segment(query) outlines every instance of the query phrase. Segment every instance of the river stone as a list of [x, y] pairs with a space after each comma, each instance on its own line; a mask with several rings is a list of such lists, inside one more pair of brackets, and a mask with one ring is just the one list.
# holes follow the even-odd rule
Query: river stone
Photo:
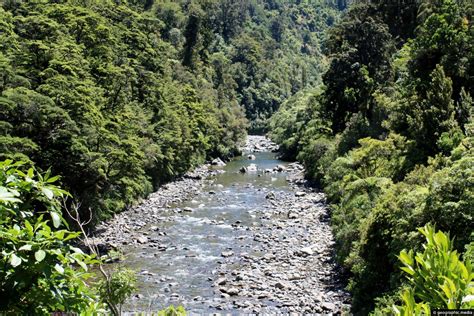
[[304, 256], [310, 256], [314, 254], [314, 252], [311, 247], [303, 247], [305, 248], [301, 248], [299, 252]]
[[259, 171], [258, 170], [257, 165], [255, 164], [251, 164], [246, 168], [246, 172], [250, 173], [255, 172]]
[[254, 155], [248, 155], [248, 159], [251, 160], [256, 160], [256, 156]]
[[266, 199], [270, 199], [274, 200], [275, 198], [275, 193], [273, 192], [269, 192], [265, 197]]
[[237, 296], [239, 294], [239, 290], [237, 288], [233, 287], [232, 287], [228, 289], [227, 289], [226, 293], [231, 296]]
[[193, 209], [189, 207], [186, 207], [182, 209], [184, 210], [182, 211], [187, 212], [193, 212]]
[[225, 277], [221, 277], [223, 278], [218, 278], [215, 283], [216, 284], [220, 286], [225, 285], [227, 281]]
[[288, 287], [288, 284], [282, 281], [280, 281], [276, 283], [275, 286], [276, 288], [280, 289], [284, 289]]
[[221, 253], [221, 256], [225, 258], [228, 257], [230, 257], [234, 255], [234, 252], [232, 251], [225, 251]]
[[302, 197], [306, 195], [306, 192], [300, 191], [298, 192], [296, 192], [295, 195], [297, 197]]
[[145, 236], [141, 236], [137, 238], [137, 242], [141, 244], [144, 244], [148, 242], [148, 238]]
[[222, 167], [227, 165], [219, 158], [215, 158], [217, 159], [212, 160], [211, 164], [215, 166], [219, 166]]
[[298, 214], [294, 212], [289, 212], [288, 214], [288, 218], [291, 219], [296, 219], [298, 218]]
[[285, 166], [281, 165], [277, 165], [275, 168], [275, 170], [279, 172], [283, 172], [287, 170], [287, 168]]
[[231, 296], [235, 296], [239, 294], [239, 290], [237, 288], [233, 287], [229, 288], [228, 288], [223, 287], [219, 288], [220, 292]]
[[322, 304], [322, 308], [326, 310], [332, 311], [336, 310], [336, 305], [333, 303], [327, 302]]

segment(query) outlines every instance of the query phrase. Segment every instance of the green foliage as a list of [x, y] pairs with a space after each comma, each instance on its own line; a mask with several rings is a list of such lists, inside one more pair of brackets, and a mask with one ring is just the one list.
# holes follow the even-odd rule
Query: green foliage
[[[243, 111], [238, 104], [233, 79], [226, 71], [219, 82], [213, 83], [214, 65], [198, 63], [198, 69], [184, 68], [177, 60], [185, 43], [179, 36], [172, 41], [172, 35], [185, 26], [185, 17], [189, 14], [184, 7], [162, 3], [156, 5], [103, 2], [70, 0], [51, 4], [44, 2], [25, 2], [5, 3], [0, 10], [2, 21], [0, 33], [6, 45], [0, 46], [0, 66], [2, 73], [0, 84], [0, 157], [31, 160], [38, 168], [46, 170], [51, 167], [54, 173], [60, 174], [62, 183], [79, 201], [83, 214], [93, 210], [95, 222], [127, 207], [162, 183], [180, 175], [209, 158], [217, 156], [228, 157], [234, 155], [245, 134], [246, 123]], [[146, 7], [151, 11], [142, 11]]]
[[79, 233], [69, 231], [61, 214], [62, 199], [69, 194], [53, 184], [59, 177], [51, 177], [49, 171], [44, 175], [39, 174], [32, 168], [27, 168], [23, 163], [13, 163], [10, 159], [0, 163], [0, 240], [2, 252], [0, 273], [1, 285], [0, 296], [2, 313], [19, 314], [32, 313], [40, 315], [48, 315], [52, 312], [60, 311], [67, 312], [91, 312], [102, 307], [94, 302], [98, 299], [94, 292], [85, 281], [89, 278], [88, 265], [98, 262], [92, 257], [86, 254], [80, 249], [72, 246], [70, 241], [79, 237]]
[[423, 313], [428, 305], [420, 304], [413, 296], [416, 291], [405, 291], [402, 299], [393, 293], [399, 293], [401, 282], [397, 256], [402, 249], [421, 250], [422, 244], [416, 229], [429, 223], [454, 236], [453, 247], [466, 258], [472, 257], [472, 223], [474, 214], [473, 183], [473, 123], [472, 82], [473, 49], [472, 8], [465, 3], [445, 0], [438, 4], [431, 1], [393, 4], [382, 1], [362, 2], [351, 6], [340, 22], [328, 32], [328, 37], [323, 46], [330, 55], [330, 67], [323, 77], [323, 87], [316, 98], [307, 99], [311, 92], [296, 95], [281, 108], [270, 122], [271, 134], [287, 156], [301, 160], [305, 165], [308, 177], [323, 187], [331, 204], [333, 230], [336, 241], [336, 258], [350, 275], [349, 288], [353, 295], [353, 313], [364, 315], [373, 311], [376, 316], [393, 313], [390, 306], [403, 300], [405, 304], [404, 314]]
[[426, 240], [423, 252], [403, 251], [400, 252], [399, 259], [403, 265], [402, 269], [406, 274], [410, 288], [402, 292], [402, 297], [405, 304], [401, 307], [394, 307], [395, 311], [397, 315], [410, 315], [410, 312], [415, 312], [423, 310], [426, 315], [430, 315], [430, 309], [465, 309], [474, 307], [474, 274], [471, 263], [468, 259], [466, 262], [461, 261], [458, 254], [452, 247], [452, 243], [449, 236], [440, 231], [436, 232], [432, 226], [427, 225], [423, 228], [418, 230], [425, 236]]
[[175, 307], [172, 305], [167, 308], [163, 310], [158, 312], [158, 316], [182, 316], [186, 315], [186, 311], [185, 311], [184, 307], [181, 306]]
[[328, 71], [324, 74], [323, 78], [326, 89], [323, 99], [325, 114], [332, 122], [331, 128], [335, 134], [344, 130], [353, 113], [361, 113], [365, 118], [372, 119], [374, 104], [372, 95], [380, 84], [391, 80], [392, 72], [390, 65], [390, 60], [394, 50], [392, 38], [385, 24], [379, 18], [371, 5], [361, 5], [355, 7], [345, 16], [340, 25], [332, 30], [326, 45], [329, 52], [333, 57]]
[[129, 269], [120, 269], [111, 273], [108, 279], [104, 279], [99, 282], [98, 286], [98, 290], [101, 300], [105, 302], [109, 306], [117, 306], [120, 314], [121, 312], [123, 303], [125, 302], [136, 289], [136, 273]]

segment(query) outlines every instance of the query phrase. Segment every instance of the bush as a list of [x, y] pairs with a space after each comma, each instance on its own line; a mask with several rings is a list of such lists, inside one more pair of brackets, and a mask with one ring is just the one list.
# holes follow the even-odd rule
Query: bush
[[474, 274], [470, 260], [461, 261], [457, 251], [453, 249], [453, 244], [448, 235], [440, 231], [436, 232], [432, 226], [428, 225], [418, 230], [425, 236], [426, 241], [423, 252], [417, 252], [415, 255], [412, 250], [408, 251], [404, 250], [400, 252], [399, 259], [404, 266], [401, 268], [406, 274], [410, 287], [402, 291], [401, 297], [404, 303], [403, 306], [395, 306], [394, 309], [397, 315], [411, 315], [424, 313], [429, 316], [431, 309], [463, 309], [474, 308]]
[[0, 247], [2, 251], [0, 262], [0, 312], [19, 314], [33, 313], [37, 315], [48, 315], [52, 312], [81, 312], [97, 310], [100, 306], [96, 295], [86, 282], [89, 276], [87, 265], [97, 262], [93, 257], [83, 253], [80, 249], [72, 246], [70, 242], [78, 237], [79, 233], [70, 231], [61, 215], [61, 200], [69, 194], [54, 185], [58, 177], [51, 177], [48, 171], [43, 177], [32, 168], [23, 173], [25, 167], [21, 162], [14, 163], [10, 160], [0, 162]]
[[122, 312], [122, 306], [126, 300], [133, 292], [136, 288], [136, 277], [135, 272], [129, 269], [120, 269], [113, 272], [106, 278], [105, 278], [99, 282], [99, 293], [102, 301], [106, 303], [111, 310], [117, 309], [116, 310], [120, 316]]

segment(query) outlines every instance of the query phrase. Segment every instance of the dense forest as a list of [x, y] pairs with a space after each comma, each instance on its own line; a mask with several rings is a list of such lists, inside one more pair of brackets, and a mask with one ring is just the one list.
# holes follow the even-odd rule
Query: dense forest
[[[270, 120], [271, 136], [280, 143], [285, 158], [303, 161], [307, 170], [307, 176], [324, 189], [332, 210], [332, 225], [336, 240], [336, 257], [350, 278], [349, 287], [353, 295], [353, 311], [357, 314], [366, 314], [374, 310], [377, 315], [391, 314], [391, 304], [399, 300], [398, 292], [403, 282], [398, 256], [402, 249], [422, 250], [422, 241], [416, 229], [430, 223], [454, 237], [454, 248], [466, 258], [473, 258], [474, 184], [474, 123], [473, 119], [474, 67], [474, 49], [473, 6], [466, 3], [444, 0], [440, 1], [403, 2], [383, 1], [361, 2], [350, 7], [338, 24], [328, 32], [324, 50], [330, 59], [330, 67], [323, 76], [323, 84], [315, 89], [304, 89], [289, 99]], [[439, 292], [424, 295], [424, 300], [435, 305]], [[412, 310], [402, 315], [422, 314]]]
[[[247, 133], [268, 133], [280, 146], [282, 158], [304, 162], [307, 178], [324, 191], [331, 206], [331, 222], [336, 242], [336, 259], [344, 271], [352, 297], [352, 312], [357, 315], [384, 315], [396, 312], [401, 315], [421, 314], [427, 308], [472, 308], [474, 243], [472, 225], [474, 221], [474, 51], [473, 4], [458, 0], [385, 1], [265, 0], [72, 0], [38, 1], [0, 0], [0, 161], [0, 217], [1, 266], [0, 271], [0, 313], [22, 314], [26, 311], [47, 315], [53, 311], [101, 312], [108, 310], [117, 315], [117, 308], [131, 293], [126, 272], [108, 276], [94, 287], [86, 267], [100, 262], [69, 242], [79, 237], [80, 222], [70, 218], [92, 218], [86, 223], [91, 227], [136, 203], [163, 184], [216, 157], [228, 159], [236, 155]], [[416, 270], [427, 260], [428, 271]], [[445, 256], [437, 261], [428, 261], [435, 255]], [[419, 284], [440, 281], [425, 288]], [[435, 233], [432, 226], [449, 234]]]
[[83, 213], [93, 209], [95, 221], [103, 219], [133, 203], [137, 198], [145, 196], [159, 185], [174, 178], [211, 157], [229, 158], [236, 153], [249, 124], [255, 129], [262, 129], [264, 120], [288, 97], [302, 88], [319, 85], [324, 64], [320, 49], [321, 33], [337, 19], [338, 9], [320, 4], [278, 1], [129, 1], [70, 1], [5, 1], [1, 9], [0, 54], [2, 78], [0, 89], [0, 156], [30, 162], [42, 170], [52, 169], [53, 174], [61, 175], [61, 183], [80, 202]]

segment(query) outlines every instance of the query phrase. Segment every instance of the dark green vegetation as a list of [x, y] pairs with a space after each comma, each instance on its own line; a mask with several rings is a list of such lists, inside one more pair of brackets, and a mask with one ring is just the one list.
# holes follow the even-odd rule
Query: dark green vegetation
[[227, 0], [175, 1], [26, 1], [6, 0], [0, 9], [0, 157], [28, 161], [44, 171], [51, 167], [53, 173], [61, 176], [61, 183], [80, 202], [82, 214], [92, 211], [96, 222], [126, 207], [158, 186], [212, 157], [229, 157], [235, 154], [246, 132], [248, 117], [256, 129], [262, 126], [262, 120], [275, 111], [285, 99], [300, 89], [318, 84], [323, 64], [319, 36], [337, 17], [336, 7], [299, 1]]
[[[353, 311], [357, 314], [385, 314], [393, 312], [391, 305], [395, 302], [401, 303], [398, 292], [403, 282], [397, 257], [402, 249], [421, 250], [422, 241], [416, 230], [429, 222], [454, 238], [453, 247], [467, 259], [472, 258], [474, 210], [474, 116], [473, 108], [474, 82], [474, 43], [473, 8], [465, 2], [424, 0], [418, 3], [389, 1], [377, 1], [352, 5], [340, 22], [330, 32], [325, 46], [331, 62], [329, 69], [324, 75], [322, 88], [303, 91], [288, 100], [272, 118], [270, 124], [273, 138], [281, 144], [286, 158], [303, 160], [309, 177], [324, 188], [332, 208], [332, 224], [336, 240], [337, 258], [350, 277], [349, 287], [353, 295]], [[427, 295], [415, 293], [416, 301], [423, 300], [433, 307], [441, 306]]]
[[52, 311], [91, 312], [97, 310], [101, 307], [94, 292], [85, 282], [89, 276], [86, 266], [97, 262], [94, 258], [83, 253], [83, 251], [70, 245], [70, 241], [78, 237], [80, 233], [72, 232], [66, 227], [61, 212], [63, 198], [69, 194], [54, 185], [58, 177], [50, 177], [49, 172], [42, 176], [31, 168], [25, 169], [22, 163], [0, 162], [0, 244], [2, 252], [0, 274], [0, 311], [15, 315], [30, 313], [36, 315], [47, 315]]

